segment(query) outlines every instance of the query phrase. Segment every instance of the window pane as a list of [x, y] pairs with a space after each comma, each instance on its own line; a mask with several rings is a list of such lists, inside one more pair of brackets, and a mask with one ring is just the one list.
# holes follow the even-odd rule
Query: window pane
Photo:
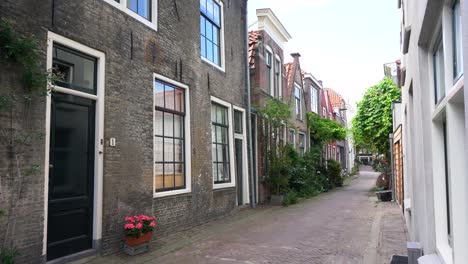
[[183, 137], [183, 117], [178, 115], [174, 115], [174, 137], [180, 138]]
[[156, 137], [154, 138], [155, 142], [155, 147], [154, 145], [155, 151], [155, 162], [162, 162], [164, 161], [163, 156], [163, 138], [161, 137]]
[[173, 87], [166, 85], [165, 86], [165, 107], [166, 109], [175, 110], [174, 108], [174, 104], [175, 90]]
[[207, 22], [206, 25], [206, 38], [209, 40], [213, 40], [213, 27], [211, 23]]
[[155, 135], [163, 136], [163, 112], [159, 111], [155, 111], [154, 127], [155, 131]]
[[230, 178], [229, 163], [224, 163], [223, 166], [223, 178], [222, 178], [224, 182], [230, 182]]
[[217, 162], [217, 144], [212, 144], [212, 162]]
[[202, 36], [206, 36], [206, 30], [205, 26], [206, 20], [203, 16], [200, 16], [200, 32]]
[[216, 45], [220, 44], [218, 42], [219, 40], [218, 35], [219, 31], [218, 33], [219, 30], [216, 26], [212, 26], [212, 33], [213, 35], [212, 40], [215, 45]]
[[164, 84], [161, 83], [157, 81], [155, 81], [155, 88], [154, 86], [155, 92], [155, 105], [160, 107], [164, 107]]
[[127, 8], [128, 8], [133, 11], [136, 12], [138, 11], [137, 5], [137, 3], [138, 5], [137, 0], [127, 0]]
[[163, 164], [155, 164], [155, 172], [156, 189], [162, 189], [164, 187], [163, 184], [164, 180], [163, 169]]
[[206, 40], [204, 36], [201, 36], [201, 56], [206, 57], [204, 58], [208, 57], [206, 55]]
[[165, 188], [173, 188], [175, 187], [174, 182], [174, 164], [165, 164], [164, 167], [165, 172], [164, 176], [164, 184]]
[[164, 141], [164, 162], [170, 162], [174, 161], [174, 139], [170, 138], [165, 138]]
[[217, 157], [216, 161], [219, 162], [225, 162], [228, 160], [224, 159], [224, 154], [223, 154], [225, 150], [226, 146], [222, 145], [217, 145]]
[[213, 9], [214, 5], [213, 0], [207, 0], [207, 10], [206, 14], [208, 18], [213, 19]]
[[239, 111], [234, 111], [234, 116], [235, 114], [234, 121], [234, 127], [235, 133], [242, 134], [243, 132], [243, 113]]
[[174, 167], [175, 173], [175, 187], [182, 187], [185, 185], [184, 168], [183, 164], [175, 164], [175, 169]]
[[206, 13], [206, 0], [200, 0], [200, 10], [202, 13]]
[[463, 62], [462, 39], [462, 30], [461, 19], [460, 4], [461, 3], [457, 2], [454, 7], [453, 10], [453, 27], [454, 39], [453, 37], [454, 43], [454, 77], [459, 77], [463, 72]]
[[211, 108], [211, 121], [213, 122], [217, 122], [216, 117], [217, 116], [216, 113], [217, 108], [216, 105], [212, 105]]
[[150, 2], [150, 0], [138, 0], [138, 11], [137, 13], [141, 16], [145, 18], [149, 19], [149, 14], [150, 6], [149, 8]]
[[84, 54], [75, 51], [61, 46], [54, 46], [53, 59], [53, 66], [54, 72], [60, 76], [60, 80], [55, 82], [55, 84], [64, 87], [69, 88], [88, 93], [96, 94], [96, 81], [95, 77], [96, 73], [96, 66], [97, 60]]
[[223, 142], [223, 128], [220, 126], [216, 126], [216, 141], [214, 142], [221, 143]]
[[174, 130], [173, 132], [174, 125], [174, 121], [173, 119], [174, 115], [169, 113], [164, 113], [164, 136], [169, 137], [173, 137], [174, 135]]
[[207, 45], [206, 56], [207, 54], [206, 58], [210, 61], [213, 61], [213, 46], [211, 41], [207, 40]]
[[182, 162], [184, 161], [183, 157], [184, 149], [183, 140], [177, 139], [175, 139], [174, 142], [174, 149], [175, 153], [174, 158], [175, 156], [174, 161], [178, 162]]
[[219, 27], [220, 25], [220, 6], [216, 3], [214, 3], [213, 16], [213, 20]]
[[213, 181], [216, 183], [218, 180], [218, 168], [217, 163], [213, 163], [212, 169], [213, 177]]
[[175, 92], [175, 110], [180, 112], [184, 112], [184, 102], [185, 104], [184, 97], [184, 91], [181, 89], [176, 89]]
[[224, 181], [224, 173], [225, 175], [224, 165], [221, 163], [220, 163], [216, 166], [218, 166], [218, 178], [217, 180], [221, 182]]

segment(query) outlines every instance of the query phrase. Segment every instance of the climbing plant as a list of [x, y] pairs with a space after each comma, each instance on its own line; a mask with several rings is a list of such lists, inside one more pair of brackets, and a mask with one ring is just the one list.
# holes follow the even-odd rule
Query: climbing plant
[[[3, 242], [0, 246], [0, 263], [13, 263], [14, 259], [19, 253], [14, 247], [12, 243], [15, 232], [16, 214], [16, 207], [23, 194], [25, 178], [35, 175], [40, 171], [40, 166], [36, 164], [28, 164], [27, 159], [32, 156], [31, 149], [39, 140], [43, 139], [44, 134], [33, 129], [31, 123], [31, 106], [36, 99], [46, 96], [51, 90], [49, 83], [62, 78], [60, 74], [42, 70], [40, 50], [36, 41], [31, 37], [25, 37], [14, 30], [12, 24], [4, 19], [0, 19], [0, 64], [4, 75], [20, 76], [17, 81], [13, 76], [13, 85], [4, 87], [0, 91], [0, 116], [2, 125], [0, 129], [0, 144], [6, 151], [5, 159], [9, 162], [8, 166], [10, 178], [8, 188], [2, 190], [10, 192], [7, 202], [1, 204], [0, 215], [6, 222], [2, 234]], [[0, 189], [6, 187], [5, 183]]]
[[357, 105], [357, 112], [352, 121], [352, 136], [356, 146], [359, 148], [367, 148], [368, 150], [372, 150], [389, 158], [390, 152], [389, 135], [392, 131], [393, 122], [392, 115], [392, 103], [400, 100], [401, 94], [401, 90], [395, 85], [391, 79], [386, 77], [376, 85], [371, 87], [366, 91], [362, 100]]
[[347, 135], [347, 129], [339, 123], [333, 120], [321, 117], [314, 113], [307, 113], [307, 122], [311, 137], [316, 145], [321, 145], [327, 143], [336, 141], [345, 140]]

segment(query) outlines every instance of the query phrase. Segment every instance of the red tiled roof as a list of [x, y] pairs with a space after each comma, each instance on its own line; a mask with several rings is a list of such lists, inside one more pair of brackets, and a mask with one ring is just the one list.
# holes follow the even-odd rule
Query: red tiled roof
[[330, 102], [333, 108], [341, 108], [345, 107], [343, 104], [343, 97], [338, 93], [332, 89], [330, 88], [325, 88], [325, 89], [327, 92], [328, 93]]
[[258, 41], [259, 31], [250, 31], [248, 36], [249, 40], [248, 42], [249, 46], [249, 64], [250, 68], [255, 68], [255, 54], [256, 48]]

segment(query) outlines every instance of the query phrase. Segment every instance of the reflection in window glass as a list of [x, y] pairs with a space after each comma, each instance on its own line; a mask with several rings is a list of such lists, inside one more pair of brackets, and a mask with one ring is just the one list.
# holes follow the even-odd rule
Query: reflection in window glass
[[212, 151], [217, 154], [212, 154], [213, 160], [213, 176], [215, 184], [223, 183], [227, 183], [231, 182], [230, 171], [229, 141], [229, 137], [228, 112], [228, 108], [217, 104], [213, 103], [211, 108], [212, 124]]
[[154, 131], [155, 141], [154, 146], [155, 168], [155, 174], [156, 192], [160, 192], [173, 190], [184, 189], [186, 185], [185, 180], [185, 162], [184, 155], [185, 151], [184, 147], [185, 137], [184, 131], [185, 109], [185, 90], [167, 84], [157, 80], [154, 85], [155, 110], [154, 115]]
[[58, 75], [59, 79], [54, 84], [58, 86], [72, 89], [83, 92], [96, 94], [96, 89], [97, 59], [71, 49], [55, 44], [53, 48], [53, 72]]
[[462, 31], [461, 14], [460, 3], [461, 2], [457, 1], [454, 6], [453, 9], [453, 30], [454, 38], [453, 36], [454, 56], [454, 77], [456, 78], [462, 75], [463, 73], [463, 66], [462, 35]]
[[220, 5], [213, 0], [200, 0], [200, 20], [201, 56], [218, 65], [222, 64], [221, 63], [220, 58], [220, 40], [221, 18], [221, 14]]
[[127, 8], [133, 11], [139, 15], [145, 18], [150, 21], [151, 21], [151, 14], [150, 9], [151, 11], [151, 0], [127, 0]]

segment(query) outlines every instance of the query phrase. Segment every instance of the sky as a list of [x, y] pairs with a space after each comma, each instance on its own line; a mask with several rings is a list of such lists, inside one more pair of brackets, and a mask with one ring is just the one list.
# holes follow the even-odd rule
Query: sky
[[[383, 64], [397, 60], [400, 54], [399, 47], [400, 36], [399, 21], [399, 12], [396, 0], [254, 0], [248, 0], [249, 26], [257, 21], [255, 10], [259, 8], [271, 8], [275, 14], [292, 37], [285, 47], [285, 63], [292, 61], [291, 53], [297, 52], [301, 54], [301, 68], [323, 82], [324, 87], [334, 89], [355, 107], [355, 103], [360, 101], [367, 88], [378, 83], [384, 76]], [[255, 25], [248, 30], [256, 29]]]

